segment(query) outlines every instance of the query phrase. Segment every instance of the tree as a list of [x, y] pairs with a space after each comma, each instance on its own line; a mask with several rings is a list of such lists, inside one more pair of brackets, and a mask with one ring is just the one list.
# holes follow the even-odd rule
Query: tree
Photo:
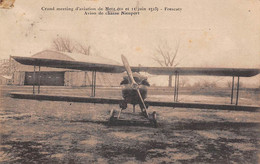
[[90, 48], [92, 47], [88, 46], [85, 46], [79, 43], [78, 43], [76, 47], [76, 51], [79, 53], [86, 55], [90, 55]]
[[[178, 53], [179, 47], [179, 40], [176, 45], [173, 49], [169, 46], [167, 42], [165, 42], [160, 45], [156, 48], [156, 53], [154, 55], [153, 60], [157, 62], [160, 66], [165, 67], [175, 67], [180, 63], [176, 62], [176, 58]], [[169, 75], [169, 81], [168, 86], [171, 87], [172, 87], [172, 76], [174, 75]]]
[[185, 87], [189, 85], [188, 82], [189, 80], [186, 78], [182, 78], [180, 81], [180, 85], [181, 87]]
[[202, 84], [202, 87], [205, 88], [216, 88], [217, 86], [216, 82], [212, 82], [205, 80], [204, 81]]
[[227, 87], [230, 88], [232, 87], [232, 82], [231, 81], [227, 81], [226, 84]]
[[69, 53], [73, 52], [74, 48], [75, 48], [73, 42], [72, 43], [71, 39], [63, 37], [59, 37], [53, 40], [53, 46], [55, 50], [65, 52], [69, 52]]
[[[227, 82], [227, 87], [230, 88], [232, 88], [232, 82], [230, 81]], [[242, 87], [246, 87], [243, 85], [245, 84], [240, 81], [239, 84], [240, 89]], [[237, 82], [234, 83], [234, 88], [238, 87], [237, 86]]]
[[88, 44], [87, 46], [82, 44], [78, 42], [76, 42], [70, 39], [70, 38], [63, 37], [59, 37], [53, 40], [53, 48], [58, 51], [64, 52], [68, 52], [70, 53], [75, 52], [86, 55], [90, 55], [90, 48], [91, 48]]

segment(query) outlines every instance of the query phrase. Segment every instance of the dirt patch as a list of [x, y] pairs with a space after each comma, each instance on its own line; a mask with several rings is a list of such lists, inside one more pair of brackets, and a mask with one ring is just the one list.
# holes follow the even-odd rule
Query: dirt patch
[[[145, 121], [139, 118], [135, 118], [131, 106], [122, 114], [122, 120], [112, 124], [108, 124], [108, 118], [109, 110], [114, 109], [118, 109], [118, 105], [99, 105], [79, 103], [57, 102], [13, 99], [5, 95], [8, 95], [2, 92], [0, 99], [1, 106], [0, 110], [1, 128], [1, 149], [0, 153], [2, 163], [141, 163], [228, 163], [257, 163], [259, 155], [259, 134], [260, 117], [259, 113], [247, 112], [235, 112], [212, 110], [170, 108], [150, 107], [148, 111], [156, 111], [158, 118], [158, 128], [154, 128], [149, 125], [149, 121]], [[106, 90], [103, 96], [116, 94]], [[223, 100], [220, 96], [216, 101]], [[138, 107], [136, 110], [138, 115]]]

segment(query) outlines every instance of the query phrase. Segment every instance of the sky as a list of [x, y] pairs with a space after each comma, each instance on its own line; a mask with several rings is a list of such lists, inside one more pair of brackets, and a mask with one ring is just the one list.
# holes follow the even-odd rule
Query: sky
[[[173, 50], [179, 42], [179, 49], [177, 59], [180, 63], [179, 66], [190, 67], [194, 66], [201, 67], [219, 67], [252, 68], [260, 68], [260, 23], [259, 19], [260, 15], [260, 1], [256, 0], [162, 0], [123, 1], [117, 0], [75, 0], [71, 1], [67, 0], [61, 0], [57, 1], [49, 0], [38, 0], [36, 4], [34, 0], [17, 0], [12, 9], [0, 9], [0, 22], [1, 26], [0, 31], [1, 38], [0, 47], [0, 58], [9, 58], [10, 55], [19, 56], [30, 56], [45, 49], [50, 49], [52, 44], [52, 40], [60, 36], [69, 38], [83, 44], [90, 45], [94, 53], [121, 62], [120, 56], [123, 54], [128, 58], [130, 65], [159, 66], [152, 58], [156, 52], [156, 48], [166, 42]], [[49, 11], [43, 10], [40, 8], [77, 7], [114, 7], [131, 8], [136, 6], [148, 8], [159, 7], [162, 11], [155, 12], [145, 11], [136, 16], [98, 16], [84, 15], [84, 12], [74, 11]], [[164, 7], [175, 8], [180, 8], [183, 10], [174, 12], [164, 11]]]

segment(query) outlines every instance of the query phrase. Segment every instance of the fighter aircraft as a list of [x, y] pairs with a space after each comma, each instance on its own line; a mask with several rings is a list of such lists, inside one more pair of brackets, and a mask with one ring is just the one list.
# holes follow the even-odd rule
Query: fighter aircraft
[[[115, 118], [115, 112], [111, 109], [110, 116], [110, 120], [119, 119], [122, 111], [127, 108], [127, 104], [133, 104], [133, 113], [135, 110], [135, 105], [139, 104], [142, 115], [155, 125], [157, 125], [156, 116], [156, 112], [148, 113], [148, 106], [178, 107], [192, 108], [215, 109], [245, 111], [255, 111], [260, 107], [250, 106], [242, 106], [238, 105], [239, 81], [239, 77], [251, 77], [260, 73], [260, 69], [251, 69], [229, 68], [209, 68], [187, 67], [141, 67], [143, 66], [135, 67], [130, 67], [129, 63], [124, 55], [121, 55], [123, 65], [118, 65], [94, 63], [75, 61], [52, 59], [29, 57], [24, 57], [12, 56], [13, 59], [22, 64], [29, 65], [33, 65], [35, 71], [35, 66], [39, 66], [59, 68], [74, 69], [86, 71], [93, 71], [92, 76], [92, 97], [84, 97], [58, 96], [39, 94], [18, 93], [11, 93], [11, 96], [15, 98], [19, 98], [43, 100], [62, 101], [84, 102], [89, 103], [114, 104], [119, 104], [120, 110], [117, 116]], [[177, 102], [179, 82], [179, 75], [197, 75], [220, 76], [233, 76], [232, 82], [231, 103], [230, 105], [225, 104], [209, 104], [189, 103]], [[151, 74], [162, 75], [175, 75], [174, 102], [154, 101], [146, 101], [147, 93], [147, 87], [149, 87], [149, 83], [146, 77], [141, 75], [139, 72], [147, 72]], [[126, 71], [127, 76], [123, 77], [123, 81], [119, 83], [123, 86], [122, 91], [122, 99], [114, 98], [99, 98], [95, 97], [96, 77], [96, 72], [122, 73]], [[237, 92], [236, 103], [233, 104], [234, 76], [238, 78], [237, 85]]]

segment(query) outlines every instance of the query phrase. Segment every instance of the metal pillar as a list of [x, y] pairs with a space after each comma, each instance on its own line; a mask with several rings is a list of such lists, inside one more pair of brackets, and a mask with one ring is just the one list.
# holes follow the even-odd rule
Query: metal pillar
[[95, 97], [96, 81], [96, 71], [92, 71], [92, 84], [91, 97]]
[[233, 99], [234, 85], [234, 75], [232, 78], [232, 84], [231, 97], [231, 104], [233, 104]]
[[38, 95], [40, 92], [40, 83], [41, 77], [40, 70], [40, 66], [39, 66], [38, 79]]
[[238, 75], [237, 86], [237, 90], [236, 101], [236, 105], [238, 105], [239, 91], [239, 77]]
[[34, 66], [33, 79], [33, 94], [35, 94], [35, 64]]

